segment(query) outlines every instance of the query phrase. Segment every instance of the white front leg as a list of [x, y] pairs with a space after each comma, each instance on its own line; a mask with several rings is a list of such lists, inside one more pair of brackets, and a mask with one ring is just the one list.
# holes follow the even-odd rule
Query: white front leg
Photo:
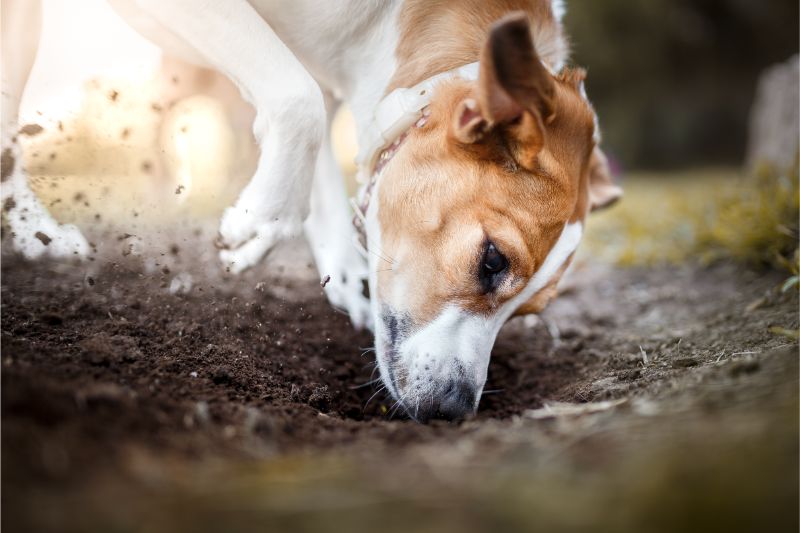
[[2, 90], [2, 132], [2, 165], [0, 195], [4, 212], [9, 228], [14, 249], [30, 260], [43, 256], [62, 259], [67, 258], [84, 258], [89, 252], [89, 245], [76, 226], [59, 224], [47, 211], [31, 189], [24, 166], [22, 150], [17, 137], [19, 105], [38, 47], [41, 22], [41, 4], [37, 1], [15, 0], [3, 0], [2, 5]]
[[[318, 156], [311, 197], [311, 212], [305, 223], [305, 233], [312, 250], [321, 280], [331, 276], [323, 288], [331, 304], [347, 311], [354, 327], [358, 329], [365, 327], [372, 328], [369, 300], [363, 296], [363, 282], [368, 276], [367, 263], [354, 246], [355, 231], [351, 221], [352, 217], [342, 174], [333, 154], [330, 139], [329, 125]], [[332, 119], [338, 105], [329, 98], [328, 125]]]
[[325, 122], [325, 109], [321, 91], [317, 83], [258, 13], [244, 0], [170, 0], [143, 0], [139, 3], [156, 19], [197, 50], [210, 65], [229, 77], [239, 88], [244, 98], [254, 105], [257, 115], [254, 124], [254, 132], [261, 149], [258, 167], [251, 181], [241, 193], [235, 205], [224, 212], [220, 228], [221, 260], [234, 272], [239, 272], [254, 265], [279, 241], [299, 234], [309, 210], [309, 197], [315, 162], [322, 139]]

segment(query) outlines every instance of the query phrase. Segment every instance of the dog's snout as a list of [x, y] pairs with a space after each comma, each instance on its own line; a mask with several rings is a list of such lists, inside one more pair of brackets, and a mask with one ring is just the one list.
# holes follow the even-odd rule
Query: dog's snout
[[428, 412], [423, 414], [423, 419], [434, 418], [441, 418], [449, 420], [460, 420], [474, 413], [477, 394], [477, 387], [470, 382], [453, 380], [449, 382], [442, 392], [437, 401], [433, 401], [431, 407]]

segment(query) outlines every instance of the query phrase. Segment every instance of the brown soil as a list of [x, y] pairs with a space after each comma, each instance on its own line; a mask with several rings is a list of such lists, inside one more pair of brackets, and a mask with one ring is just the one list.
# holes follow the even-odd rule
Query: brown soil
[[[113, 263], [87, 275], [84, 269], [4, 259], [2, 274], [2, 420], [3, 524], [10, 531], [90, 531], [249, 530], [284, 515], [285, 509], [249, 509], [231, 522], [217, 522], [220, 499], [181, 498], [201, 485], [209, 496], [242, 465], [285, 465], [286, 458], [301, 457], [305, 466], [288, 468], [303, 480], [308, 468], [317, 475], [306, 485], [285, 474], [309, 491], [371, 486], [373, 472], [381, 471], [396, 484], [382, 490], [388, 506], [412, 499], [451, 474], [457, 487], [479, 465], [492, 465], [489, 476], [515, 471], [514, 453], [535, 447], [539, 458], [554, 454], [566, 463], [553, 487], [584, 466], [590, 470], [632, 449], [620, 420], [641, 420], [650, 402], [662, 413], [688, 404], [701, 415], [694, 427], [682, 416], [664, 415], [686, 439], [677, 438], [666, 455], [697, 439], [702, 443], [726, 415], [725, 402], [708, 400], [706, 390], [723, 391], [741, 417], [770, 412], [754, 435], [767, 436], [779, 449], [777, 456], [753, 465], [766, 472], [774, 460], [780, 473], [755, 486], [783, 492], [765, 511], [778, 523], [796, 523], [797, 421], [784, 423], [797, 402], [795, 343], [769, 331], [770, 325], [797, 329], [796, 296], [777, 293], [781, 275], [746, 272], [730, 267], [614, 271], [608, 267], [579, 270], [574, 283], [538, 324], [516, 319], [503, 330], [494, 350], [486, 390], [476, 419], [457, 424], [436, 421], [424, 426], [391, 414], [393, 403], [377, 392], [370, 334], [354, 332], [345, 316], [330, 309], [316, 281], [296, 285], [278, 278], [256, 284], [253, 276], [196, 282], [186, 294], [168, 292], [169, 268], [146, 275], [131, 263]], [[565, 429], [540, 420], [530, 411], [555, 402], [582, 403], [621, 399], [639, 407], [616, 417], [607, 414], [579, 416], [583, 420], [609, 416], [604, 431], [576, 440], [587, 429]], [[330, 457], [371, 466], [366, 474], [354, 466], [343, 481], [318, 461]], [[446, 472], [423, 485], [402, 478], [435, 463]], [[495, 521], [462, 523], [456, 518], [442, 526], [477, 530], [503, 523]], [[538, 484], [548, 465], [532, 459], [523, 461]], [[457, 500], [460, 508], [489, 499], [472, 494]], [[664, 425], [639, 427], [641, 435], [661, 436]], [[159, 522], [144, 524], [142, 516], [159, 508]], [[551, 527], [563, 527], [567, 514], [552, 516]], [[299, 302], [281, 299], [286, 290], [300, 294]], [[215, 471], [201, 482], [186, 473]], [[737, 439], [725, 437], [710, 457]], [[138, 512], [113, 504], [127, 500]], [[759, 377], [742, 397], [751, 374]]]

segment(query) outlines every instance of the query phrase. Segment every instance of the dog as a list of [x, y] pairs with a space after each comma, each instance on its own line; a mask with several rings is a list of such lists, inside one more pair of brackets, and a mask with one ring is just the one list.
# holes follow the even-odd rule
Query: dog
[[[310, 0], [108, 0], [114, 9], [137, 31], [171, 55], [200, 66], [213, 68], [230, 78], [257, 112], [252, 129], [262, 150], [256, 172], [235, 203], [224, 212], [219, 229], [220, 260], [236, 273], [256, 265], [277, 242], [306, 232], [320, 275], [331, 278], [324, 289], [332, 305], [347, 310], [354, 326], [373, 328], [378, 367], [385, 387], [410, 417], [423, 422], [433, 417], [460, 419], [476, 411], [486, 379], [491, 350], [500, 328], [512, 315], [539, 313], [556, 294], [556, 286], [576, 251], [588, 213], [621, 197], [599, 145], [597, 118], [584, 89], [585, 71], [567, 66], [568, 46], [562, 23], [565, 8], [561, 0], [420, 0], [319, 2]], [[40, 204], [28, 186], [13, 128], [5, 127], [2, 200], [13, 197], [18, 208], [7, 214], [15, 247], [27, 256], [85, 257], [89, 246], [76, 227], [58, 225]], [[25, 0], [3, 1], [3, 117], [14, 117], [34, 56], [17, 43], [37, 38], [39, 4]], [[362, 183], [354, 222], [340, 171], [332, 154], [329, 133], [331, 118], [342, 100], [351, 107], [359, 137], [359, 173]], [[33, 234], [46, 231], [52, 241], [45, 245]]]

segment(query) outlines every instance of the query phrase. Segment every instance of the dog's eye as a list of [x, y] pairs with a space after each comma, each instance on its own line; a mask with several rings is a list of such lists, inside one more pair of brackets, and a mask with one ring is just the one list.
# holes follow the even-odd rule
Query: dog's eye
[[508, 262], [506, 258], [496, 247], [493, 243], [489, 242], [486, 245], [481, 261], [479, 277], [481, 285], [485, 292], [488, 292], [495, 289], [501, 280], [503, 274], [508, 266]]
[[507, 264], [506, 258], [499, 252], [493, 243], [489, 243], [484, 254], [483, 267], [486, 272], [490, 274], [495, 274], [500, 272], [506, 268]]

